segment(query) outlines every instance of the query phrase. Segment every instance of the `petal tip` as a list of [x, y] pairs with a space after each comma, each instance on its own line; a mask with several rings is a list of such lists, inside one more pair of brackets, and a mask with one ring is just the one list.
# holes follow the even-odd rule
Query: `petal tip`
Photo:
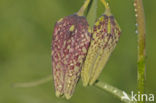
[[65, 94], [65, 97], [68, 101], [71, 97], [71, 95], [69, 94]]
[[63, 95], [61, 92], [57, 91], [55, 93], [56, 97], [59, 97]]

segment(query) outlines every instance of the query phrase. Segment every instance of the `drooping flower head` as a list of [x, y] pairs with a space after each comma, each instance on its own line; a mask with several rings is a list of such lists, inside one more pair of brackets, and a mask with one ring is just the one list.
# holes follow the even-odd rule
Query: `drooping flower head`
[[96, 81], [104, 67], [107, 62], [119, 39], [121, 31], [119, 26], [113, 15], [112, 15], [108, 6], [105, 1], [103, 0], [106, 8], [106, 9], [105, 13], [99, 18], [97, 20], [95, 24], [94, 25], [92, 33], [92, 38], [90, 46], [87, 54], [86, 59], [82, 68], [81, 75], [84, 87], [85, 85], [86, 87], [89, 83], [91, 85]]
[[[82, 10], [84, 10], [84, 5], [77, 14], [72, 15], [65, 17], [61, 19], [55, 24], [53, 36], [52, 45], [52, 60], [53, 76], [55, 88], [56, 96], [58, 97], [64, 95], [67, 99], [71, 98], [72, 95], [74, 91], [76, 85], [80, 77], [81, 69], [82, 64], [86, 56], [90, 41], [91, 34], [90, 32], [88, 23], [85, 17], [83, 16], [82, 15]], [[87, 0], [87, 4], [88, 3], [90, 2]]]

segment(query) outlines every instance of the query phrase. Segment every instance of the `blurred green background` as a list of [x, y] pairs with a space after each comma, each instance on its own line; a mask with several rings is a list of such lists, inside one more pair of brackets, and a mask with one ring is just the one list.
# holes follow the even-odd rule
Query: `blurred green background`
[[[82, 85], [81, 79], [80, 81], [73, 96], [70, 100], [60, 99], [55, 97], [54, 90], [53, 81], [47, 83], [36, 87], [28, 88], [12, 88], [10, 85], [15, 82], [21, 82], [37, 80], [48, 75], [52, 73], [51, 66], [51, 41], [53, 30], [54, 25], [57, 20], [62, 17], [70, 15], [78, 11], [84, 1], [82, 0], [0, 0], [0, 103], [83, 103], [120, 103], [122, 102], [112, 95], [93, 86], [85, 88]], [[109, 0], [112, 12], [118, 21], [122, 29], [122, 34], [118, 44], [109, 61], [102, 73], [99, 79], [103, 81], [107, 82], [119, 88], [124, 90], [129, 93], [132, 91], [136, 92], [137, 76], [137, 37], [135, 23], [134, 9], [133, 4], [133, 0]], [[156, 8], [156, 0], [143, 0], [144, 5], [145, 9], [146, 21], [147, 33], [146, 37], [147, 41], [147, 69], [146, 92], [149, 93], [156, 94], [156, 78], [155, 74], [156, 70], [155, 66], [156, 58], [156, 44], [155, 40], [156, 36], [155, 34], [156, 14], [155, 12]], [[104, 6], [98, 1], [98, 17], [104, 12]]]

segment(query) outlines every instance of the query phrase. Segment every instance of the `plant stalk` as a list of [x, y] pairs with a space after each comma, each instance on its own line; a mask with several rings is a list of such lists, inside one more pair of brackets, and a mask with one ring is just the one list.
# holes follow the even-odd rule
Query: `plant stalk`
[[[134, 3], [135, 10], [136, 14], [135, 16], [136, 16], [137, 27], [138, 31], [138, 62], [137, 60], [138, 66], [137, 64], [138, 71], [137, 76], [138, 74], [138, 92], [140, 92], [140, 94], [145, 94], [145, 84], [146, 66], [145, 62], [146, 60], [146, 56], [145, 41], [145, 36], [146, 32], [145, 21], [144, 9], [143, 5], [142, 0], [135, 0]], [[140, 103], [144, 103], [144, 101], [139, 101], [141, 102], [137, 102]]]
[[99, 88], [110, 93], [115, 96], [123, 102], [126, 103], [137, 103], [135, 101], [131, 101], [131, 96], [124, 91], [117, 88], [111, 85], [104, 82], [99, 81], [94, 84], [94, 85]]
[[85, 1], [83, 5], [77, 13], [77, 15], [82, 16], [83, 16], [84, 12], [88, 6], [90, 2], [90, 0], [85, 0]]
[[25, 82], [21, 83], [23, 82], [19, 83], [14, 83], [12, 86], [12, 87], [17, 88], [26, 88], [40, 86], [38, 85], [44, 84], [50, 81], [51, 79], [52, 81], [52, 76], [50, 75], [48, 76], [35, 81], [29, 82]]

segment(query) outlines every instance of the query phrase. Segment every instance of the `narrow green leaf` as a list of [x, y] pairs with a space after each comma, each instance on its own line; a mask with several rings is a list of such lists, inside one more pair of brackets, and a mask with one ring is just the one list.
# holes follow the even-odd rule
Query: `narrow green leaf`
[[91, 28], [94, 24], [96, 19], [97, 13], [97, 1], [99, 0], [93, 0], [91, 6], [87, 15], [87, 20]]

